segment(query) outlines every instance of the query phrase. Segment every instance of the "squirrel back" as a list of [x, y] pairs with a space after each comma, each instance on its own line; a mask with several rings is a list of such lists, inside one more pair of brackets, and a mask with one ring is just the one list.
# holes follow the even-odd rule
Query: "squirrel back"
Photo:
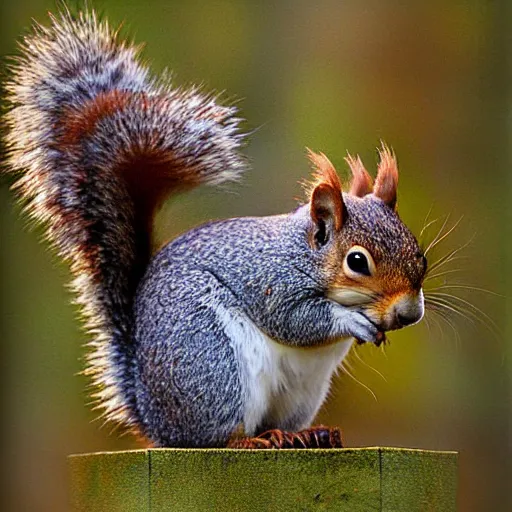
[[135, 292], [150, 258], [152, 221], [156, 210], [170, 193], [176, 190], [237, 179], [246, 166], [244, 160], [237, 152], [243, 141], [235, 108], [219, 106], [213, 97], [201, 94], [195, 89], [173, 89], [168, 81], [151, 77], [146, 67], [137, 62], [137, 48], [118, 41], [117, 32], [112, 32], [107, 23], [99, 20], [94, 12], [84, 12], [75, 17], [65, 7], [58, 16], [52, 16], [49, 29], [37, 25], [21, 46], [21, 53], [12, 67], [7, 89], [11, 106], [7, 119], [9, 131], [7, 136], [9, 171], [22, 173], [16, 185], [31, 216], [46, 224], [48, 237], [62, 256], [70, 262], [74, 279], [73, 284], [89, 330], [94, 334], [86, 372], [99, 388], [95, 396], [106, 417], [134, 428], [132, 370], [133, 358], [132, 311]]

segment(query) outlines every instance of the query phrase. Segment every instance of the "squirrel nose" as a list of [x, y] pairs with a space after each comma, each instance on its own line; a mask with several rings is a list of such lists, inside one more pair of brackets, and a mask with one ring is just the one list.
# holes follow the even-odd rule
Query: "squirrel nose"
[[417, 322], [421, 319], [422, 315], [422, 313], [406, 314], [401, 313], [397, 313], [396, 318], [399, 324], [404, 327], [413, 324]]
[[417, 323], [422, 319], [424, 311], [424, 306], [423, 293], [421, 292], [415, 296], [403, 296], [394, 306], [394, 328], [397, 329]]

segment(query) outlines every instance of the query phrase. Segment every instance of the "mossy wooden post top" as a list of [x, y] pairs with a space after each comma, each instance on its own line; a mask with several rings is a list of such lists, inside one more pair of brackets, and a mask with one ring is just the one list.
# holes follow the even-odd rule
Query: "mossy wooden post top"
[[241, 450], [219, 449], [155, 449], [75, 455], [69, 457], [71, 510], [92, 512], [235, 511], [239, 512], [254, 511], [388, 511], [413, 511], [447, 512], [456, 510], [457, 453], [407, 449], [374, 447], [333, 450]]

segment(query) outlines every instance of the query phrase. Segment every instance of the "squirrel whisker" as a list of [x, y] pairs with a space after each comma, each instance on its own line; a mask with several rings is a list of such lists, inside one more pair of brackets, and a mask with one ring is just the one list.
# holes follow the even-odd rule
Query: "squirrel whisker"
[[430, 221], [426, 224], [425, 224], [420, 232], [419, 238], [420, 242], [421, 247], [422, 246], [424, 245], [424, 241], [423, 238], [426, 233], [426, 230], [431, 226], [438, 222], [439, 222], [440, 218], [438, 218]]
[[429, 308], [429, 312], [431, 312], [433, 316], [429, 317], [435, 321], [437, 325], [442, 337], [446, 336], [446, 330], [442, 329], [440, 324], [437, 319], [437, 317], [446, 323], [450, 327], [454, 334], [456, 347], [459, 347], [461, 343], [460, 335], [456, 327], [454, 321], [450, 317], [448, 312], [441, 308], [439, 309]]
[[469, 313], [473, 313], [474, 317], [479, 321], [483, 323], [483, 319], [484, 319], [494, 328], [496, 333], [500, 334], [501, 330], [494, 320], [486, 313], [480, 308], [479, 308], [467, 300], [459, 296], [453, 294], [438, 292], [431, 292], [429, 295], [430, 297], [439, 300], [455, 301], [450, 304], [454, 306], [458, 304], [462, 311]]
[[458, 296], [451, 294], [436, 292], [427, 292], [425, 295], [425, 304], [428, 309], [433, 309], [449, 311], [466, 319], [476, 326], [478, 324], [483, 325], [495, 338], [500, 339], [502, 334], [501, 329], [491, 317], [482, 310], [470, 302]]
[[365, 366], [367, 367], [375, 373], [380, 377], [387, 383], [388, 382], [384, 375], [379, 371], [375, 368], [366, 362], [359, 354], [359, 353], [358, 349], [359, 345], [354, 345], [353, 355]]
[[[429, 340], [434, 337], [434, 329], [435, 327], [440, 334], [441, 340], [446, 336], [446, 331], [442, 327], [440, 321], [437, 316], [442, 319], [442, 315], [438, 315], [438, 312], [433, 310], [434, 309], [430, 309], [426, 311], [425, 317], [425, 321], [428, 331]], [[430, 322], [432, 321], [434, 326], [433, 328]]]
[[428, 221], [433, 209], [433, 204], [432, 204], [429, 209], [425, 218], [423, 222], [423, 226], [420, 232], [419, 236], [420, 244], [424, 233], [429, 226], [436, 222], [439, 219], [435, 219], [429, 222]]
[[446, 283], [431, 289], [428, 291], [434, 292], [439, 290], [448, 289], [465, 289], [485, 293], [499, 297], [504, 298], [505, 296], [503, 295], [488, 289], [475, 286], [471, 285], [455, 284]]
[[463, 270], [459, 268], [457, 269], [451, 269], [433, 274], [427, 274], [426, 278], [425, 278], [424, 282], [432, 281], [438, 278], [440, 278], [450, 274], [457, 273], [462, 271]]
[[427, 268], [426, 275], [427, 276], [432, 272], [450, 262], [458, 260], [464, 258], [456, 257], [460, 252], [466, 248], [473, 242], [474, 236], [471, 239], [459, 247], [450, 251], [445, 255], [438, 259]]
[[428, 301], [426, 298], [425, 304], [427, 309], [438, 311], [450, 312], [461, 316], [475, 326], [475, 319], [467, 315], [452, 304], [445, 302], [440, 301], [429, 296]]
[[448, 215], [440, 230], [438, 234], [425, 250], [424, 255], [426, 256], [429, 252], [431, 250], [444, 240], [451, 234], [453, 233], [460, 224], [464, 216], [461, 216], [453, 226], [447, 231], [443, 235], [442, 233], [449, 220], [450, 216]]
[[[425, 250], [424, 253], [426, 254], [428, 251], [431, 245], [436, 242], [436, 240], [440, 237], [444, 230], [450, 218], [450, 214], [448, 214], [444, 219], [443, 223], [442, 223], [441, 227], [436, 234]], [[429, 227], [429, 226], [437, 223], [440, 219], [436, 219], [435, 221], [431, 221], [425, 228], [425, 229]]]
[[343, 372], [370, 393], [376, 402], [378, 403], [378, 399], [376, 395], [370, 387], [355, 377], [352, 372], [352, 369], [349, 364], [347, 360], [345, 359], [341, 365], [340, 365]]

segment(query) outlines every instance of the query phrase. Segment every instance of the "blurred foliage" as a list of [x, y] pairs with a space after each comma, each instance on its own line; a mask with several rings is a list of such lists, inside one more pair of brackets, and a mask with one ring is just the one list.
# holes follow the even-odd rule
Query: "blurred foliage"
[[[507, 66], [511, 14], [506, 1], [427, 2], [407, 5], [399, 1], [282, 1], [276, 4], [244, 0], [188, 1], [94, 1], [115, 25], [124, 21], [124, 34], [146, 44], [144, 54], [156, 73], [166, 67], [173, 69], [176, 83], [203, 83], [206, 89], [226, 91], [226, 98], [238, 98], [249, 129], [254, 131], [247, 151], [254, 165], [242, 186], [225, 191], [201, 190], [171, 200], [157, 219], [160, 242], [210, 218], [277, 213], [292, 209], [301, 192], [297, 182], [309, 173], [304, 146], [326, 152], [346, 177], [345, 152], [359, 153], [370, 169], [375, 169], [377, 145], [382, 138], [394, 147], [401, 163], [400, 211], [403, 218], [418, 234], [430, 207], [434, 218], [450, 213], [454, 220], [463, 215], [461, 226], [439, 250], [438, 255], [475, 238], [454, 266], [463, 269], [458, 281], [505, 294], [511, 283], [510, 252], [509, 151], [510, 86]], [[427, 322], [391, 336], [392, 343], [383, 351], [371, 346], [360, 347], [350, 361], [351, 378], [341, 371], [319, 421], [341, 424], [349, 446], [384, 445], [460, 450], [459, 510], [469, 511], [508, 510], [509, 452], [510, 379], [507, 370], [507, 344], [484, 326], [455, 318], [455, 330], [432, 317]], [[87, 405], [86, 378], [73, 376], [81, 371], [84, 339], [65, 285], [69, 280], [68, 269], [40, 244], [41, 229], [28, 230], [8, 188], [9, 179], [0, 180], [1, 312], [3, 401], [5, 510], [66, 511], [65, 457], [69, 453], [137, 447], [135, 440], [109, 433], [109, 426], [102, 429]], [[32, 17], [44, 23], [54, 2], [40, 0], [1, 3], [0, 54], [15, 54], [17, 38], [28, 29]], [[465, 297], [491, 317], [504, 330], [506, 298], [460, 288]]]

